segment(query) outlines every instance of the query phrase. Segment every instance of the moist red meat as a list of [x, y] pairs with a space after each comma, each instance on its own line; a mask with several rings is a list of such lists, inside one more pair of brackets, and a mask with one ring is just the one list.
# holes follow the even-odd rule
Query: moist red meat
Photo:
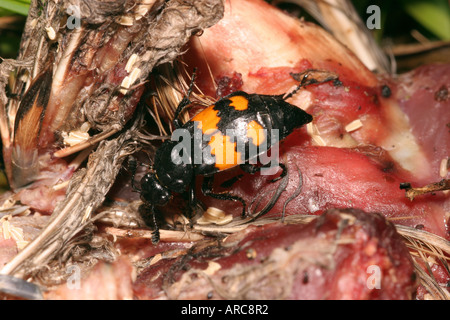
[[199, 243], [191, 248], [186, 255], [157, 262], [140, 273], [133, 286], [136, 298], [205, 299], [241, 298], [248, 299], [274, 299], [278, 298], [297, 299], [410, 299], [415, 291], [416, 283], [413, 265], [406, 247], [392, 224], [386, 221], [382, 215], [350, 209], [328, 211], [316, 220], [305, 225], [301, 224], [285, 225], [277, 222], [258, 227], [250, 227], [243, 231], [233, 234], [219, 242]]
[[[402, 76], [396, 80], [383, 77], [378, 78], [363, 66], [356, 57], [317, 27], [288, 17], [259, 0], [227, 2], [225, 17], [217, 24], [203, 33], [202, 37], [193, 40], [184, 58], [188, 65], [198, 67], [197, 82], [203, 92], [215, 95], [214, 80], [240, 73], [243, 82], [241, 89], [252, 93], [279, 94], [289, 91], [297, 83], [290, 74], [313, 68], [336, 72], [341, 82], [309, 86], [303, 89], [292, 98], [292, 103], [303, 108], [314, 116], [313, 124], [317, 134], [311, 134], [311, 129], [302, 128], [281, 143], [280, 161], [287, 163], [290, 174], [289, 184], [271, 213], [280, 213], [286, 200], [294, 193], [298, 185], [297, 166], [302, 174], [304, 184], [300, 194], [287, 206], [306, 214], [317, 214], [333, 207], [350, 207], [379, 212], [399, 223], [414, 227], [422, 224], [426, 230], [450, 239], [447, 213], [450, 205], [448, 195], [442, 192], [417, 198], [412, 202], [405, 197], [405, 192], [399, 188], [401, 182], [410, 182], [414, 187], [439, 181], [439, 163], [448, 156], [449, 147], [448, 120], [449, 100], [444, 90], [448, 84], [448, 66], [425, 67]], [[249, 202], [273, 187], [267, 177], [245, 176], [232, 187], [231, 192], [243, 197]], [[238, 212], [239, 203], [226, 203], [202, 198], [206, 204], [221, 208], [230, 213]], [[217, 186], [233, 174], [217, 175]], [[264, 12], [271, 12], [271, 20], [257, 18]], [[356, 130], [348, 129], [348, 125], [360, 122]], [[320, 37], [309, 37], [312, 33], [320, 33]]]
[[[392, 161], [380, 161], [380, 157], [364, 154], [360, 150], [304, 145], [299, 145], [300, 140], [306, 136], [300, 132], [285, 140], [280, 151], [288, 168], [289, 182], [285, 190], [281, 195], [273, 208], [268, 214], [280, 217], [286, 202], [301, 187], [300, 194], [290, 201], [285, 208], [286, 215], [295, 214], [319, 214], [330, 208], [358, 208], [368, 211], [376, 211], [398, 223], [412, 226], [423, 225], [426, 230], [442, 236], [447, 236], [444, 217], [443, 204], [447, 200], [445, 194], [435, 195], [427, 195], [417, 199], [412, 202], [405, 197], [404, 191], [399, 188], [399, 184], [411, 177], [403, 174]], [[266, 203], [269, 196], [274, 194], [273, 190], [282, 182], [270, 183], [273, 176], [243, 174], [245, 175], [232, 186], [231, 192], [236, 195], [241, 196], [250, 206], [255, 199], [263, 201], [258, 208], [250, 208], [255, 212]], [[241, 212], [242, 205], [238, 202], [213, 200], [198, 193], [200, 198], [206, 206], [213, 206], [238, 216]], [[243, 172], [236, 170], [232, 172], [225, 172], [216, 176], [217, 183], [215, 187], [216, 192], [230, 190], [221, 188], [219, 183]], [[299, 171], [301, 175], [301, 182], [299, 178]]]
[[[429, 168], [424, 168], [424, 170], [429, 170], [430, 174], [428, 181], [421, 181], [429, 184], [429, 181], [437, 181], [443, 178], [449, 178], [448, 173], [443, 176], [440, 175], [440, 168], [442, 160], [448, 159], [450, 147], [450, 96], [448, 93], [450, 89], [450, 65], [446, 64], [434, 64], [420, 67], [408, 73], [401, 75], [399, 79], [395, 94], [401, 108], [408, 117], [414, 135], [423, 149], [429, 160]], [[446, 211], [450, 210], [450, 199], [446, 203]]]

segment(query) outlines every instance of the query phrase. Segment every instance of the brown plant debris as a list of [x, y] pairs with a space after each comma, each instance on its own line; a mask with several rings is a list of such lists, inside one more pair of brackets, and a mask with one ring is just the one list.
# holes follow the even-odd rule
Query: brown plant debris
[[[41, 273], [69, 260], [68, 248], [80, 250], [83, 238], [94, 232], [95, 213], [103, 203], [126, 157], [138, 149], [143, 136], [139, 132], [143, 124], [141, 114], [135, 115], [136, 108], [150, 73], [156, 65], [171, 62], [182, 52], [182, 48], [193, 35], [217, 22], [223, 15], [223, 4], [221, 0], [151, 0], [89, 1], [85, 0], [45, 1], [32, 0], [17, 60], [5, 61], [0, 65], [0, 95], [1, 129], [6, 170], [13, 189], [48, 178], [48, 170], [56, 176], [58, 190], [67, 188], [65, 197], [54, 207], [49, 223], [33, 241], [0, 270], [0, 274], [30, 279], [34, 277], [45, 278]], [[76, 171], [62, 159], [54, 159], [54, 154], [61, 158], [88, 147], [96, 147], [84, 168]], [[62, 137], [72, 137], [81, 127], [94, 136], [83, 135], [79, 143], [72, 141], [66, 149]], [[55, 160], [58, 165], [67, 166], [62, 177], [53, 172]], [[106, 244], [105, 250], [108, 260], [115, 255]]]
[[401, 184], [400, 188], [406, 190], [406, 197], [410, 199], [412, 201], [415, 197], [426, 194], [442, 191], [450, 190], [450, 179], [442, 179], [441, 181], [434, 183], [432, 183], [422, 187], [415, 187], [413, 188], [410, 183], [407, 183]]

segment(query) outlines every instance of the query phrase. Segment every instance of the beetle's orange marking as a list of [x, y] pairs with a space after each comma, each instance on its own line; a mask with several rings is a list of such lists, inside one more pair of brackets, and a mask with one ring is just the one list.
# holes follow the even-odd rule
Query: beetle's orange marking
[[241, 153], [235, 150], [236, 146], [236, 142], [231, 142], [230, 137], [222, 135], [220, 132], [218, 132], [212, 136], [209, 144], [211, 148], [211, 154], [215, 156], [215, 167], [220, 170], [224, 170], [236, 166], [240, 163], [241, 157]]
[[247, 136], [249, 139], [251, 138], [253, 142], [256, 146], [260, 146], [266, 139], [266, 135], [264, 129], [257, 121], [254, 120], [249, 123], [248, 122], [247, 132]]
[[204, 135], [207, 131], [216, 130], [218, 130], [217, 125], [220, 120], [218, 116], [218, 111], [213, 109], [214, 105], [208, 107], [202, 111], [192, 118], [192, 122], [193, 121], [201, 122], [202, 126], [202, 131]]
[[239, 96], [234, 96], [229, 98], [230, 101], [231, 99], [231, 103], [229, 105], [235, 108], [235, 110], [241, 111], [249, 109], [248, 108], [248, 99], [242, 96], [237, 95]]

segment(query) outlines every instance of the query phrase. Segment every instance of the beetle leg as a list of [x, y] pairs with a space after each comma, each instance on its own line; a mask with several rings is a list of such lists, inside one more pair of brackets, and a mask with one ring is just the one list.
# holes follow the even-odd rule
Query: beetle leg
[[[274, 206], [278, 200], [282, 192], [284, 192], [288, 184], [289, 180], [288, 172], [286, 170], [286, 176], [282, 178], [282, 179], [278, 186], [277, 186], [275, 191], [273, 195], [269, 200], [265, 207], [258, 212], [251, 218], [249, 222], [252, 222], [269, 212]], [[288, 199], [288, 202], [292, 200], [293, 199]], [[284, 219], [284, 211], [283, 213], [283, 221]]]
[[152, 205], [152, 210], [151, 208], [153, 218], [154, 230], [152, 233], [152, 239], [151, 239], [153, 244], [157, 245], [160, 239], [160, 236], [159, 227], [157, 222], [156, 211], [154, 207]]
[[247, 173], [254, 174], [260, 171], [262, 167], [247, 163], [243, 163], [245, 164], [241, 164], [240, 167], [243, 171]]
[[208, 176], [210, 177], [205, 177], [202, 186], [202, 193], [206, 196], [221, 200], [227, 200], [238, 201], [242, 203], [243, 207], [242, 213], [242, 217], [245, 217], [246, 213], [246, 204], [245, 200], [240, 197], [227, 192], [215, 193], [213, 192], [212, 187], [214, 176]]
[[297, 165], [295, 165], [297, 169], [299, 182], [297, 187], [294, 193], [287, 199], [283, 205], [283, 208], [281, 221], [284, 223], [286, 208], [290, 201], [291, 201], [297, 197], [300, 193], [302, 189], [303, 183], [303, 179], [302, 174], [300, 170]]
[[[158, 243], [160, 239], [160, 235], [158, 223], [157, 218], [157, 211], [154, 205], [151, 204], [144, 200], [144, 204], [141, 208], [141, 215], [147, 225], [150, 226], [153, 224], [152, 241], [153, 245]], [[151, 215], [151, 219], [150, 221], [150, 217]]]
[[141, 189], [137, 186], [136, 185], [135, 181], [135, 177], [137, 170], [138, 163], [136, 158], [134, 156], [130, 155], [128, 158], [128, 167], [131, 172], [131, 186], [133, 191], [141, 193]]
[[239, 174], [239, 175], [233, 177], [227, 180], [220, 184], [220, 187], [223, 188], [231, 188], [234, 184], [235, 183], [241, 179], [244, 175], [243, 174]]
[[287, 169], [286, 165], [280, 162], [278, 165], [282, 170], [282, 173], [278, 177], [271, 180], [272, 183], [277, 181], [283, 178], [287, 175]]
[[[240, 168], [245, 172], [250, 174], [254, 174], [262, 170], [260, 169], [268, 166], [258, 166], [251, 164], [245, 163], [240, 165]], [[243, 177], [243, 175], [241, 174], [227, 180], [221, 184], [221, 187], [225, 188], [229, 188]], [[275, 178], [271, 180], [272, 183], [277, 181], [285, 177], [287, 173], [287, 169], [285, 165], [283, 163], [279, 163], [278, 166], [283, 170], [279, 177]]]
[[191, 219], [195, 213], [195, 209], [197, 204], [197, 200], [195, 194], [195, 185], [196, 185], [195, 181], [195, 177], [194, 175], [193, 181], [189, 187], [189, 189], [187, 193], [187, 198], [188, 196], [187, 202], [188, 204], [186, 208], [186, 214], [187, 218]]
[[[240, 167], [243, 171], [247, 173], [254, 174], [261, 170], [261, 167], [258, 167], [258, 166], [246, 163], [242, 164], [241, 163]], [[243, 174], [239, 174], [239, 175], [233, 177], [223, 182], [220, 186], [223, 188], [230, 188], [238, 181], [243, 177]]]
[[[147, 203], [145, 204], [146, 214], [150, 213], [152, 217], [151, 223], [153, 224], [152, 241], [153, 244], [158, 244], [160, 236], [159, 235], [159, 231], [158, 220], [156, 216], [157, 211], [156, 210], [155, 206], [154, 206]], [[149, 222], [147, 219], [143, 219], [146, 220]]]
[[[257, 173], [258, 172], [263, 168], [267, 167], [271, 165], [270, 163], [266, 165], [260, 166], [249, 164], [245, 163], [247, 164], [241, 164], [240, 166], [242, 170], [248, 173], [253, 174]], [[278, 177], [271, 180], [272, 183], [277, 181], [285, 177], [287, 173], [287, 167], [283, 163], [279, 163], [278, 166], [282, 169], [282, 173]]]
[[132, 155], [128, 155], [128, 170], [129, 170], [131, 174], [131, 179], [130, 177], [132, 190], [135, 192], [141, 193], [142, 189], [136, 184], [136, 177], [138, 166], [148, 167], [149, 172], [153, 172], [153, 165], [151, 164], [148, 165], [144, 163], [138, 161], [137, 158]]

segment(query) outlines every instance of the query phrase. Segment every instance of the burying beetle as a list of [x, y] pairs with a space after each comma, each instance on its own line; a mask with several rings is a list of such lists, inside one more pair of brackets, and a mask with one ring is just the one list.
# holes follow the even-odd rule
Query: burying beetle
[[[155, 207], [166, 206], [174, 192], [184, 194], [188, 197], [188, 208], [192, 209], [196, 206], [195, 181], [197, 176], [203, 176], [202, 193], [207, 196], [222, 200], [240, 201], [244, 207], [242, 213], [245, 217], [246, 203], [242, 198], [228, 193], [214, 193], [212, 189], [214, 174], [240, 165], [243, 170], [250, 173], [259, 172], [263, 167], [257, 165], [256, 159], [266, 153], [276, 143], [284, 139], [296, 129], [312, 121], [313, 117], [308, 113], [285, 101], [303, 87], [312, 84], [321, 83], [338, 79], [333, 73], [316, 70], [306, 70], [295, 79], [301, 79], [299, 85], [290, 93], [282, 95], [272, 95], [250, 94], [240, 91], [229, 94], [203, 110], [186, 123], [181, 124], [178, 118], [182, 111], [191, 104], [189, 97], [193, 88], [195, 70], [187, 95], [179, 104], [175, 112], [173, 123], [174, 129], [184, 132], [183, 142], [170, 140], [166, 141], [157, 149], [153, 165], [140, 181], [140, 188], [136, 188], [146, 208], [152, 213], [154, 228], [151, 241], [156, 244], [160, 239]], [[134, 174], [138, 163], [132, 162], [132, 183], [134, 186]], [[276, 164], [284, 170], [277, 179], [286, 175], [286, 167], [280, 163]], [[203, 158], [198, 162], [193, 150], [197, 150]], [[267, 208], [264, 212], [259, 212], [259, 217], [271, 210]], [[268, 148], [259, 148], [265, 143]], [[318, 75], [319, 80], [311, 76]], [[240, 148], [234, 140], [238, 140]]]

